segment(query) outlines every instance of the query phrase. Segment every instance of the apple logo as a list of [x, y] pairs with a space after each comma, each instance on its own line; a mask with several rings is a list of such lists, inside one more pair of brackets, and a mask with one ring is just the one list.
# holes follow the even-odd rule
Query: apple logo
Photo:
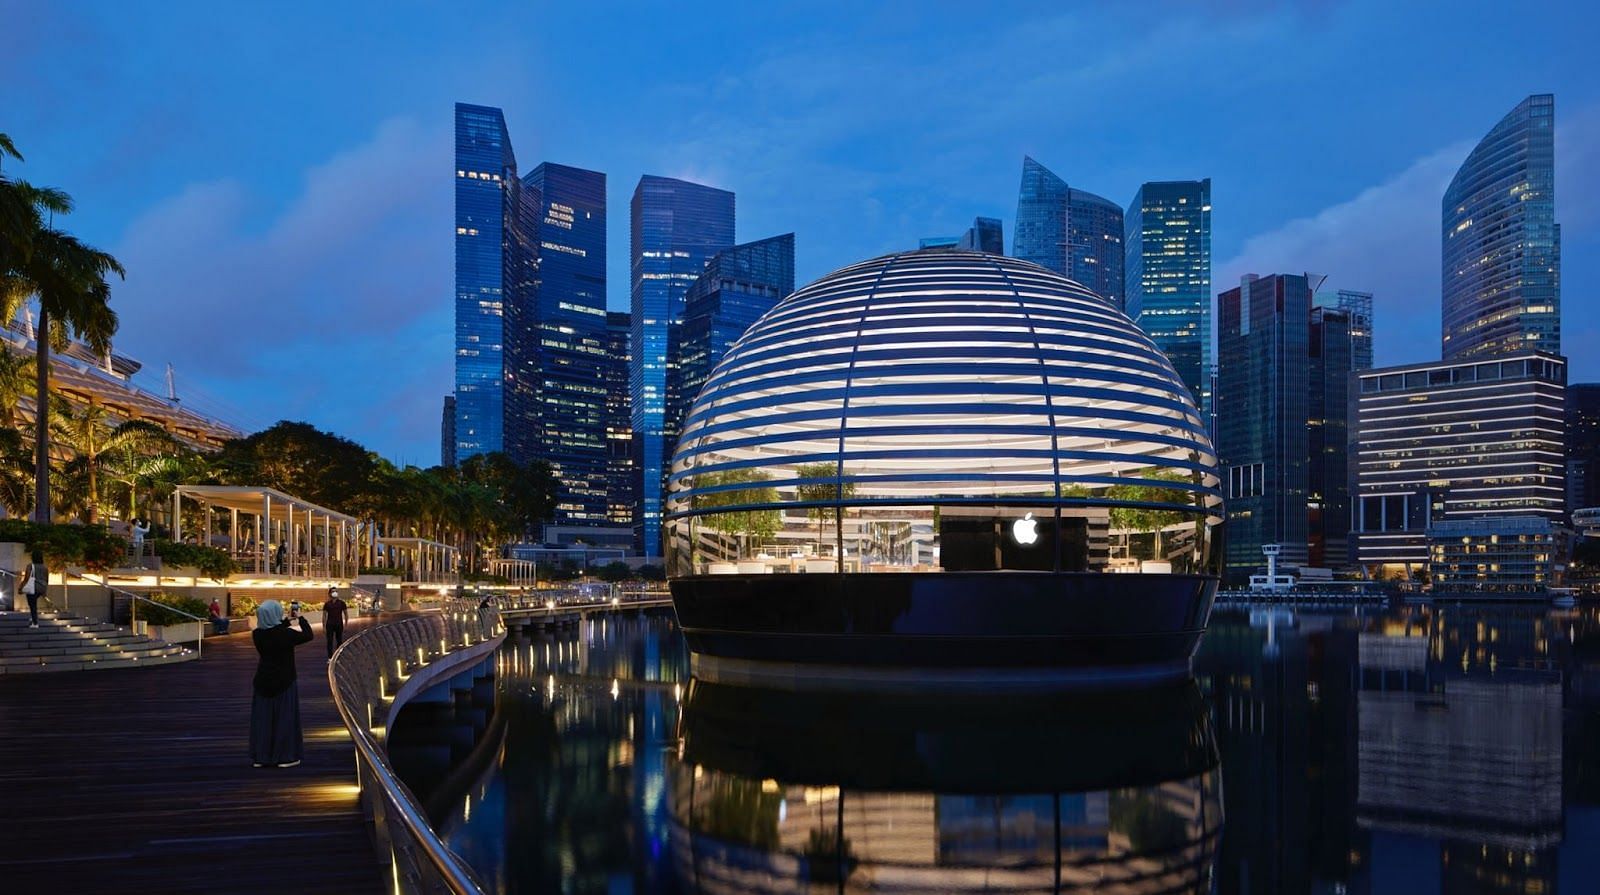
[[1033, 519], [1033, 515], [1030, 511], [1024, 518], [1014, 521], [1012, 527], [1012, 537], [1019, 545], [1030, 546], [1038, 540], [1037, 521]]

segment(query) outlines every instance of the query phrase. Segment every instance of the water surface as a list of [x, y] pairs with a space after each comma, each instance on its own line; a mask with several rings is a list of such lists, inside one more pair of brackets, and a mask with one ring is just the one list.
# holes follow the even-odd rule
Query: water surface
[[497, 682], [453, 706], [409, 706], [393, 734], [394, 758], [450, 844], [498, 891], [600, 893], [924, 891], [1061, 892], [1600, 892], [1600, 611], [1466, 605], [1332, 613], [1218, 610], [1188, 684], [1133, 693], [1002, 695], [935, 693], [918, 698], [795, 694], [690, 682], [684, 648], [668, 613], [598, 619], [551, 636], [509, 641], [499, 656]]

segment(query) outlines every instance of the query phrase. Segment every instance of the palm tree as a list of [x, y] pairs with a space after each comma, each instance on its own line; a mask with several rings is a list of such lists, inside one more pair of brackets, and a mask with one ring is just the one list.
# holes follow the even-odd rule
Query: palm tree
[[15, 426], [17, 413], [23, 398], [32, 396], [34, 387], [31, 365], [26, 357], [0, 345], [0, 425], [8, 429]]
[[50, 522], [49, 473], [50, 440], [49, 423], [49, 353], [52, 347], [64, 349], [71, 338], [78, 337], [97, 355], [108, 353], [118, 318], [109, 306], [110, 286], [106, 279], [112, 272], [120, 276], [125, 272], [113, 256], [88, 246], [69, 234], [46, 225], [33, 233], [31, 252], [11, 276], [4, 295], [0, 295], [0, 318], [11, 319], [23, 302], [33, 297], [39, 304], [39, 320], [35, 339], [36, 351], [35, 520], [44, 524]]
[[27, 444], [21, 432], [14, 428], [0, 428], [0, 505], [8, 516], [19, 517], [26, 516], [32, 508], [33, 492], [33, 459], [31, 447]]
[[57, 441], [73, 452], [81, 463], [86, 480], [84, 484], [83, 521], [91, 524], [96, 521], [101, 492], [99, 473], [104, 457], [126, 453], [149, 454], [161, 450], [175, 450], [177, 445], [172, 436], [159, 425], [144, 420], [129, 420], [111, 427], [105, 409], [94, 402], [75, 408], [67, 402], [60, 402], [53, 415], [52, 427]]

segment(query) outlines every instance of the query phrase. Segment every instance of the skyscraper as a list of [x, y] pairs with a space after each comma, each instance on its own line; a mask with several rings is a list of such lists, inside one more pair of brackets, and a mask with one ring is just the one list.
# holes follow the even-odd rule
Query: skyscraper
[[531, 233], [536, 224], [521, 193], [515, 156], [500, 109], [459, 103], [455, 107], [455, 214], [456, 347], [455, 351], [456, 459], [509, 448], [507, 443], [523, 437], [518, 428], [518, 394], [507, 395], [507, 366], [505, 354], [508, 314], [515, 316], [532, 285], [537, 258]]
[[[1535, 544], [1529, 538], [1550, 536], [1563, 520], [1566, 499], [1564, 418], [1566, 414], [1566, 360], [1553, 354], [1531, 353], [1380, 368], [1359, 372], [1351, 444], [1354, 484], [1352, 524], [1359, 562], [1372, 571], [1414, 571], [1430, 563], [1430, 542], [1436, 542], [1450, 566], [1457, 546], [1481, 537], [1483, 574], [1511, 573], [1489, 549], [1498, 537], [1506, 547]], [[1546, 567], [1543, 572], [1528, 564], [1520, 574], [1531, 584], [1537, 574], [1548, 584], [1551, 564], [1562, 561], [1544, 549], [1539, 556], [1516, 560]]]
[[640, 479], [640, 547], [645, 556], [661, 556], [660, 530], [668, 447], [674, 433], [668, 429], [667, 410], [674, 402], [677, 330], [683, 319], [685, 293], [714, 254], [733, 245], [735, 228], [735, 198], [732, 192], [676, 179], [647, 175], [640, 179], [631, 201], [631, 306], [633, 330], [631, 349], [632, 428]]
[[686, 291], [677, 386], [669, 390], [675, 398], [668, 414], [669, 429], [681, 432], [683, 417], [718, 362], [746, 329], [794, 289], [794, 237], [792, 233], [731, 247], [712, 257], [701, 275]]
[[1204, 412], [1210, 407], [1211, 325], [1211, 216], [1210, 179], [1195, 181], [1149, 182], [1140, 186], [1128, 208], [1125, 220], [1125, 310], [1166, 354]]
[[1306, 275], [1245, 276], [1240, 286], [1218, 296], [1218, 355], [1217, 406], [1227, 409], [1218, 415], [1216, 443], [1230, 512], [1224, 575], [1239, 582], [1264, 564], [1261, 548], [1266, 544], [1281, 544], [1281, 562], [1296, 567], [1308, 562], [1309, 443], [1308, 439], [1311, 284]]
[[606, 392], [606, 416], [608, 521], [614, 525], [631, 527], [635, 525], [638, 504], [637, 477], [632, 440], [630, 377], [631, 359], [632, 317], [628, 312], [608, 312], [606, 316], [606, 350], [603, 363]]
[[1349, 384], [1355, 361], [1355, 314], [1347, 308], [1312, 305], [1309, 324], [1308, 411], [1308, 564], [1320, 568], [1344, 567], [1351, 562], [1347, 539], [1350, 528], [1349, 409]]
[[1567, 482], [1567, 515], [1578, 509], [1600, 507], [1600, 383], [1569, 384], [1566, 395]]
[[1444, 360], [1535, 350], [1560, 354], [1560, 227], [1554, 220], [1554, 96], [1531, 95], [1508, 113], [1471, 151], [1446, 189], [1442, 202], [1442, 350]]
[[1004, 254], [1003, 224], [998, 218], [976, 217], [972, 227], [968, 229], [958, 241], [958, 248], [969, 249], [1000, 255]]
[[[1373, 331], [1374, 321], [1372, 293], [1340, 289], [1336, 293], [1331, 306], [1350, 314], [1349, 335], [1351, 342], [1351, 368], [1357, 371], [1371, 369], [1373, 365]], [[1319, 300], [1318, 305], [1325, 304]]]
[[523, 178], [524, 191], [538, 199], [538, 278], [524, 328], [513, 335], [528, 357], [527, 367], [516, 372], [531, 389], [532, 413], [528, 424], [534, 436], [527, 455], [513, 454], [521, 462], [536, 458], [548, 461], [561, 485], [553, 521], [557, 525], [595, 525], [607, 522], [607, 443], [605, 419], [606, 393], [602, 362], [606, 344], [606, 178], [603, 173], [546, 162]]
[[446, 395], [443, 400], [441, 427], [441, 453], [440, 466], [452, 467], [456, 465], [456, 441], [455, 428], [456, 416], [455, 397], [451, 395]]
[[1123, 211], [1119, 205], [1097, 195], [1069, 187], [1067, 183], [1032, 158], [1024, 156], [1012, 255], [1066, 275], [1121, 307], [1124, 299], [1124, 234]]

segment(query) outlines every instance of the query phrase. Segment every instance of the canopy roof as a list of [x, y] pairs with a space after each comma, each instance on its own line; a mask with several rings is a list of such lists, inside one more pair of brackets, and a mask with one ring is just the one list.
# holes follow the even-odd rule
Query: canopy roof
[[359, 525], [360, 519], [334, 511], [274, 489], [258, 486], [206, 485], [179, 485], [175, 491], [178, 496], [229, 509], [259, 515], [268, 499], [274, 510], [280, 507], [287, 507], [299, 514], [309, 513], [335, 521], [343, 521]]

